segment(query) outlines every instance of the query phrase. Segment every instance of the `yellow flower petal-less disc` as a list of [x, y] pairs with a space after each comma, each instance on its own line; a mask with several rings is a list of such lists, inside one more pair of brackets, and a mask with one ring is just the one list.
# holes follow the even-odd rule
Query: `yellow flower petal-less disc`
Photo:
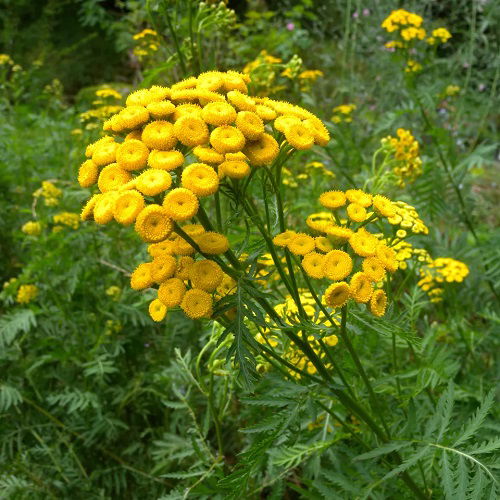
[[151, 103], [147, 106], [147, 110], [154, 119], [159, 120], [164, 119], [173, 114], [175, 110], [175, 106], [172, 102], [168, 101], [162, 101], [160, 102], [155, 102]]
[[206, 105], [203, 109], [201, 114], [204, 121], [209, 124], [214, 126], [229, 125], [235, 122], [237, 117], [237, 113], [233, 106], [226, 102], [213, 102]]
[[86, 188], [91, 186], [95, 184], [98, 178], [99, 171], [97, 166], [92, 160], [88, 160], [83, 162], [79, 170], [78, 175], [78, 182], [82, 188]]
[[150, 272], [151, 268], [151, 263], [141, 263], [133, 272], [131, 276], [131, 288], [135, 290], [141, 290], [150, 287], [153, 283]]
[[372, 280], [376, 282], [382, 281], [386, 274], [384, 266], [380, 260], [377, 257], [373, 256], [372, 257], [368, 257], [363, 260], [362, 265], [363, 272]]
[[174, 256], [163, 253], [161, 253], [152, 260], [150, 271], [151, 269], [151, 277], [156, 283], [160, 284], [173, 276], [176, 271], [177, 267], [177, 261]]
[[138, 215], [143, 209], [145, 204], [143, 196], [138, 191], [130, 190], [122, 193], [117, 196], [114, 202], [113, 214], [116, 221], [124, 225], [129, 225], [135, 222]]
[[285, 130], [285, 137], [291, 146], [298, 150], [306, 150], [311, 148], [314, 144], [314, 137], [302, 123], [299, 123], [288, 126]]
[[237, 114], [236, 123], [236, 127], [242, 132], [246, 139], [251, 140], [256, 140], [260, 138], [264, 132], [264, 125], [263, 121], [256, 113], [249, 111], [241, 111]]
[[104, 166], [112, 163], [116, 161], [116, 154], [119, 144], [113, 141], [106, 141], [95, 145], [93, 150], [92, 157], [92, 161], [98, 166]]
[[334, 209], [346, 205], [346, 197], [343, 191], [329, 191], [328, 192], [322, 193], [319, 198], [319, 202], [326, 208]]
[[326, 254], [323, 263], [323, 270], [326, 277], [334, 281], [338, 281], [344, 279], [351, 273], [353, 266], [353, 262], [348, 253], [338, 249], [334, 249]]
[[118, 147], [116, 155], [117, 162], [120, 167], [126, 170], [138, 170], [144, 168], [146, 165], [149, 153], [149, 149], [147, 147], [141, 140], [135, 139], [130, 139], [125, 141]]
[[200, 118], [190, 114], [188, 115], [182, 116], [174, 123], [174, 131], [177, 138], [183, 145], [190, 147], [206, 144], [209, 138], [209, 132], [207, 124]]
[[369, 301], [372, 295], [373, 291], [373, 287], [370, 279], [368, 275], [363, 272], [356, 272], [352, 277], [349, 285], [351, 296], [356, 302], [361, 303], [365, 303]]
[[186, 287], [182, 280], [178, 278], [170, 278], [163, 282], [160, 286], [158, 290], [158, 297], [161, 302], [166, 306], [170, 308], [178, 306], [181, 302], [186, 292]]
[[219, 180], [217, 173], [212, 167], [203, 163], [194, 163], [183, 169], [181, 180], [183, 187], [188, 189], [199, 197], [209, 196], [213, 194], [218, 190]]
[[162, 321], [165, 317], [167, 312], [167, 307], [158, 299], [154, 299], [150, 304], [148, 309], [150, 316], [153, 320], [153, 321], [158, 322]]
[[245, 138], [242, 132], [238, 129], [229, 125], [222, 125], [213, 130], [210, 135], [210, 143], [215, 150], [222, 154], [229, 153], [234, 153], [242, 150], [245, 145]]
[[165, 208], [166, 212], [173, 220], [178, 221], [188, 220], [196, 215], [199, 207], [199, 203], [198, 199], [194, 193], [188, 189], [184, 188], [175, 188], [166, 195], [163, 202], [163, 207]]
[[291, 238], [287, 244], [287, 248], [291, 251], [290, 252], [296, 255], [306, 255], [314, 250], [315, 246], [314, 238], [308, 235], [299, 233], [295, 235], [295, 237]]
[[305, 255], [302, 261], [302, 266], [307, 275], [313, 278], [320, 279], [324, 278], [324, 271], [323, 267], [324, 261], [325, 256], [314, 251]]
[[142, 133], [142, 142], [150, 149], [164, 150], [165, 151], [172, 149], [177, 144], [177, 138], [174, 131], [174, 125], [167, 121], [158, 120], [150, 123], [145, 127]]
[[148, 122], [150, 114], [148, 110], [144, 106], [135, 105], [129, 106], [120, 111], [118, 115], [121, 121], [123, 128], [128, 129], [136, 129]]
[[155, 196], [169, 189], [172, 183], [172, 179], [170, 175], [167, 171], [159, 169], [147, 169], [136, 178], [136, 189], [146, 196]]
[[258, 140], [247, 143], [243, 151], [246, 154], [250, 161], [251, 165], [258, 166], [270, 165], [278, 155], [279, 151], [279, 146], [276, 140], [271, 135], [264, 133]]
[[251, 170], [249, 164], [243, 161], [225, 161], [219, 165], [218, 171], [221, 178], [225, 176], [235, 179], [241, 179], [249, 175]]
[[343, 281], [341, 282], [334, 283], [327, 288], [324, 294], [324, 298], [327, 305], [335, 308], [344, 306], [350, 296], [350, 289], [347, 283]]
[[375, 316], [380, 317], [384, 315], [385, 313], [387, 302], [387, 296], [383, 290], [379, 289], [374, 292], [370, 300], [370, 310]]
[[193, 287], [201, 289], [212, 293], [219, 285], [222, 281], [223, 277], [223, 273], [219, 265], [215, 262], [206, 259], [195, 262], [190, 268], [189, 277]]
[[170, 235], [173, 229], [173, 225], [172, 221], [169, 217], [167, 212], [161, 205], [152, 204], [145, 207], [138, 215], [135, 224], [135, 230], [145, 242], [155, 243], [163, 240]]
[[101, 224], [106, 224], [110, 222], [113, 218], [113, 213], [115, 200], [117, 196], [117, 193], [113, 191], [102, 194], [96, 202], [93, 211], [94, 219], [96, 223]]
[[117, 163], [113, 163], [103, 168], [99, 175], [98, 182], [98, 186], [101, 192], [106, 192], [110, 191], [115, 190], [122, 186], [128, 182], [132, 179], [131, 173], [121, 167]]
[[209, 318], [212, 314], [212, 298], [206, 291], [194, 288], [186, 292], [182, 300], [181, 307], [185, 314], [192, 319]]
[[168, 151], [152, 150], [149, 154], [147, 162], [150, 167], [155, 169], [159, 169], [167, 171], [171, 171], [183, 165], [184, 161], [184, 155], [180, 151], [174, 150]]
[[224, 155], [223, 155], [212, 148], [204, 146], [196, 146], [193, 150], [193, 154], [197, 157], [199, 161], [203, 163], [214, 164], [221, 164], [224, 160]]
[[227, 238], [225, 235], [214, 232], [207, 232], [195, 238], [202, 252], [206, 254], [215, 255], [225, 253], [229, 248], [229, 243]]

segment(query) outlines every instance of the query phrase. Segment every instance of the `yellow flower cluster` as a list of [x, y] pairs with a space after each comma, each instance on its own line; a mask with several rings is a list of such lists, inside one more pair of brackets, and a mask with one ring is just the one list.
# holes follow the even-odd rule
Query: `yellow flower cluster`
[[437, 42], [440, 43], [446, 43], [452, 36], [450, 32], [445, 28], [443, 26], [432, 31], [432, 36], [428, 38], [426, 40], [428, 44], [433, 45]]
[[459, 93], [461, 89], [460, 86], [456, 85], [448, 85], [445, 89], [443, 93], [444, 95], [444, 97], [451, 97], [455, 96]]
[[153, 37], [157, 36], [157, 32], [151, 29], [147, 28], [139, 32], [132, 36], [134, 40], [139, 40], [148, 36], [153, 36]]
[[122, 97], [120, 93], [114, 89], [109, 87], [104, 87], [106, 88], [98, 89], [95, 93], [95, 95], [99, 98], [104, 98], [102, 99], [111, 98], [121, 100]]
[[335, 175], [333, 171], [327, 169], [323, 162], [317, 161], [306, 163], [304, 171], [300, 173], [291, 171], [291, 170], [283, 166], [282, 173], [282, 183], [291, 188], [299, 188], [300, 182], [315, 176], [317, 174], [320, 181], [324, 182], [324, 178], [327, 177], [335, 178]]
[[246, 64], [242, 72], [247, 75], [251, 75], [253, 84], [258, 90], [258, 95], [270, 95], [285, 89], [286, 86], [276, 84], [277, 72], [278, 67], [283, 68], [279, 75], [292, 80], [298, 80], [300, 85], [300, 90], [304, 92], [310, 90], [312, 84], [320, 77], [325, 76], [321, 70], [302, 70], [302, 61], [296, 54], [285, 64], [281, 59], [269, 54], [266, 50], [262, 50], [256, 59]]
[[37, 297], [39, 291], [37, 286], [29, 284], [30, 285], [21, 285], [18, 290], [16, 298], [16, 301], [21, 304], [27, 304], [32, 301]]
[[57, 224], [69, 227], [76, 230], [79, 226], [80, 221], [80, 217], [78, 213], [64, 212], [59, 213], [53, 216], [53, 220], [54, 224]]
[[[412, 42], [425, 40], [427, 44], [432, 45], [439, 43], [445, 43], [451, 38], [451, 34], [446, 28], [442, 27], [433, 30], [431, 36], [426, 39], [426, 31], [423, 27], [423, 19], [420, 15], [401, 9], [391, 11], [391, 14], [383, 21], [381, 26], [389, 33], [397, 32], [398, 39], [389, 41], [384, 45], [389, 49], [406, 49], [411, 46]], [[419, 62], [409, 59], [405, 71], [408, 72], [416, 72], [421, 70], [422, 66]]]
[[37, 198], [42, 196], [44, 199], [44, 204], [47, 206], [57, 206], [59, 203], [62, 195], [62, 191], [58, 188], [50, 181], [43, 181], [41, 188], [37, 189], [32, 195]]
[[440, 257], [430, 261], [427, 265], [420, 270], [420, 280], [418, 284], [429, 296], [432, 302], [441, 302], [443, 291], [442, 284], [445, 283], [457, 282], [461, 283], [469, 273], [469, 267], [464, 263], [452, 258], [448, 258]]
[[352, 122], [352, 113], [356, 108], [356, 104], [343, 104], [345, 105], [340, 105], [334, 108], [333, 109], [333, 115], [331, 119], [334, 123], [339, 123], [344, 122], [348, 123]]
[[417, 262], [422, 263], [431, 263], [432, 259], [428, 252], [424, 249], [415, 247], [410, 243], [404, 240], [400, 240], [394, 243], [393, 243], [392, 247], [396, 254], [396, 258], [398, 262], [398, 268], [404, 270], [408, 267], [407, 261], [413, 258], [417, 260]]
[[[285, 359], [299, 369], [305, 371], [310, 374], [316, 374], [316, 369], [312, 363], [308, 360], [300, 349], [293, 343], [287, 342], [283, 340], [283, 336], [272, 330], [267, 329], [256, 335], [256, 339], [259, 343], [268, 345], [274, 348], [281, 345]], [[300, 301], [304, 311], [310, 321], [319, 324], [324, 324], [327, 320], [322, 312], [317, 310], [315, 301], [310, 292], [306, 290], [299, 290]], [[284, 301], [274, 307], [275, 311], [284, 319], [287, 324], [292, 325], [298, 321], [298, 308], [291, 296], [287, 296]], [[306, 339], [316, 354], [321, 357], [328, 368], [331, 366], [325, 360], [325, 353], [322, 349], [319, 340], [313, 335], [309, 335]], [[333, 334], [322, 337], [322, 341], [328, 346], [332, 347], [338, 344], [338, 337]], [[301, 378], [301, 374], [291, 369], [288, 372], [296, 378]], [[334, 318], [337, 325], [338, 321]]]
[[[237, 180], [245, 178], [253, 168], [271, 164], [280, 153], [279, 137], [281, 148], [310, 149], [314, 144], [325, 145], [329, 140], [329, 133], [321, 121], [309, 111], [286, 102], [248, 96], [249, 76], [232, 71], [224, 73], [212, 71], [175, 83], [171, 88], [155, 86], [133, 92], [126, 100], [126, 107], [104, 123], [103, 129], [114, 134], [103, 137], [86, 148], [87, 159], [79, 168], [78, 181], [83, 188], [97, 185], [98, 192], [91, 197], [81, 212], [82, 220], [92, 219], [99, 224], [107, 224], [113, 220], [125, 226], [132, 226], [145, 243], [149, 243], [153, 262], [142, 263], [132, 275], [132, 289], [143, 289], [159, 284], [159, 297], [150, 308], [151, 317], [159, 321], [165, 316], [166, 308], [180, 306], [190, 318], [210, 317], [212, 311], [212, 294], [227, 281], [217, 263], [207, 259], [194, 261], [193, 257], [198, 247], [203, 255], [224, 254], [230, 248], [226, 236], [205, 229], [195, 224], [179, 227], [180, 223], [193, 219], [198, 214], [201, 199], [213, 195], [227, 178]], [[208, 283], [183, 272], [185, 267], [206, 277]], [[185, 280], [192, 288], [187, 291]]]
[[399, 128], [397, 131], [397, 137], [389, 136], [381, 140], [381, 144], [386, 148], [393, 153], [395, 163], [393, 170], [398, 179], [397, 183], [399, 187], [404, 187], [406, 182], [413, 182], [416, 178], [422, 174], [422, 162], [419, 153], [419, 144], [409, 130]]
[[11, 57], [7, 54], [0, 54], [0, 66], [7, 65], [13, 66], [14, 62]]
[[37, 236], [41, 234], [42, 227], [41, 226], [40, 222], [36, 221], [28, 221], [22, 226], [21, 231], [26, 234], [32, 236]]
[[120, 297], [122, 292], [121, 288], [115, 285], [108, 287], [105, 292], [107, 296], [108, 296], [114, 301], [118, 301]]
[[147, 28], [133, 36], [133, 40], [137, 42], [138, 45], [133, 49], [133, 53], [140, 61], [158, 51], [159, 47], [160, 47], [157, 32], [151, 29]]
[[405, 72], [409, 73], [414, 72], [418, 72], [422, 70], [423, 68], [421, 64], [419, 62], [412, 59], [408, 59], [405, 69]]
[[[309, 277], [316, 279], [326, 279], [333, 282], [325, 291], [323, 299], [328, 306], [335, 308], [344, 306], [349, 299], [368, 304], [372, 313], [377, 316], [382, 316], [385, 312], [387, 300], [385, 292], [379, 288], [374, 291], [374, 286], [381, 286], [387, 272], [393, 273], [399, 268], [394, 250], [377, 235], [369, 232], [365, 227], [368, 223], [387, 221], [397, 215], [397, 205], [382, 195], [373, 196], [360, 190], [351, 189], [346, 191], [327, 191], [319, 197], [320, 204], [331, 211], [312, 214], [305, 220], [309, 228], [320, 235], [315, 237], [307, 234], [287, 231], [274, 237], [273, 241], [276, 246], [286, 247], [291, 253], [302, 258], [301, 264], [304, 271]], [[350, 275], [350, 282], [346, 281]]]
[[414, 234], [422, 234], [427, 235], [429, 231], [428, 228], [419, 216], [415, 208], [404, 201], [396, 201], [392, 203], [395, 210], [395, 214], [387, 219], [390, 224], [394, 226], [398, 226], [401, 228], [396, 232], [396, 236], [400, 239], [407, 237], [407, 232], [409, 231]]
[[393, 11], [392, 11], [390, 15], [383, 21], [381, 26], [389, 32], [393, 32], [399, 30], [408, 26], [418, 28], [423, 24], [423, 18], [415, 13], [412, 13], [403, 9], [398, 9]]

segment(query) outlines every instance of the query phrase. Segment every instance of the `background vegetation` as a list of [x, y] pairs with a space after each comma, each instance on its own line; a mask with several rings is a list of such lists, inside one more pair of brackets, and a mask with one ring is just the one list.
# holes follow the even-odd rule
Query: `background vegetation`
[[[228, 6], [200, 6], [195, 1], [0, 0], [0, 51], [12, 60], [0, 62], [0, 281], [5, 283], [0, 299], [0, 496], [13, 498], [416, 498], [398, 477], [408, 471], [426, 498], [498, 498], [499, 409], [494, 403], [498, 387], [500, 242], [498, 207], [499, 200], [498, 101], [500, 4], [492, 1], [375, 1], [230, 1]], [[431, 232], [414, 243], [434, 256], [452, 257], [465, 263], [471, 272], [463, 282], [446, 285], [442, 302], [435, 302], [419, 287], [418, 262], [411, 263], [399, 297], [384, 320], [351, 324], [353, 340], [395, 439], [384, 445], [353, 415], [340, 408], [335, 398], [309, 381], [295, 379], [258, 361], [259, 378], [247, 382], [227, 356], [229, 342], [215, 345], [223, 329], [218, 323], [190, 321], [174, 310], [163, 323], [154, 323], [146, 312], [151, 296], [130, 290], [129, 275], [145, 248], [135, 236], [113, 226], [101, 228], [58, 213], [78, 213], [88, 194], [75, 180], [87, 144], [98, 138], [107, 107], [123, 105], [127, 94], [139, 86], [166, 85], [205, 69], [238, 69], [269, 56], [281, 59], [254, 71], [254, 90], [308, 107], [325, 121], [334, 138], [327, 148], [297, 162], [288, 182], [292, 195], [285, 211], [292, 222], [317, 209], [316, 197], [324, 190], [361, 186], [370, 176], [371, 160], [382, 138], [409, 128], [420, 144], [424, 172], [414, 183], [386, 194], [413, 204]], [[423, 70], [417, 75], [405, 74], [402, 56], [383, 47], [389, 36], [379, 25], [397, 6], [419, 13], [431, 27], [446, 26], [453, 37], [422, 58]], [[367, 389], [340, 342], [336, 348], [339, 365], [349, 376], [350, 390], [361, 399], [368, 399]], [[304, 167], [314, 159], [333, 175], [318, 178]], [[147, 27], [158, 32], [151, 44], [134, 36]], [[95, 91], [104, 88], [114, 88], [122, 97], [98, 99]], [[22, 228], [27, 221], [39, 221], [40, 234], [28, 234]], [[304, 70], [320, 70], [322, 75], [308, 80], [297, 76]], [[349, 119], [332, 108], [354, 103]], [[189, 7], [197, 13], [190, 38]]]

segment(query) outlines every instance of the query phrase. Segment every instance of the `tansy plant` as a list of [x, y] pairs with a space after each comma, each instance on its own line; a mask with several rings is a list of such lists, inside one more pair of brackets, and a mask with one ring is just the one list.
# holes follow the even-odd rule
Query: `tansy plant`
[[[307, 233], [293, 231], [285, 211], [283, 169], [290, 158], [329, 142], [330, 134], [320, 119], [304, 108], [286, 102], [248, 95], [249, 76], [243, 73], [210, 71], [165, 87], [157, 86], [132, 92], [125, 101], [127, 106], [104, 123], [104, 137], [88, 146], [77, 179], [82, 187], [94, 190], [81, 213], [81, 219], [102, 225], [116, 223], [132, 228], [147, 246], [148, 259], [131, 272], [132, 289], [156, 294], [148, 309], [153, 321], [163, 321], [169, 310], [180, 308], [188, 318], [217, 320], [225, 329], [218, 342], [234, 339], [228, 352], [249, 385], [256, 376], [256, 357], [266, 367], [284, 371], [305, 383], [319, 383], [383, 442], [390, 440], [390, 429], [386, 425], [369, 379], [351, 339], [350, 321], [377, 322], [391, 302], [391, 282], [399, 264], [393, 247], [413, 234], [425, 234], [429, 231], [412, 206], [357, 189], [324, 192], [318, 200], [325, 210], [306, 217]], [[336, 359], [337, 349], [346, 349], [369, 394], [369, 407], [354, 396]], [[400, 476], [419, 498], [422, 492], [405, 471]], [[397, 464], [400, 459], [396, 451], [387, 459]], [[332, 382], [337, 374], [345, 385]], [[370, 316], [362, 311], [368, 306]], [[268, 265], [262, 266], [264, 256]]]

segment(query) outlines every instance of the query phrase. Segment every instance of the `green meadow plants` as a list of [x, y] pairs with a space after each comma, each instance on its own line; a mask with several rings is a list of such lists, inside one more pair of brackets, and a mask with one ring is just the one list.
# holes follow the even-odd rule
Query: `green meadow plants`
[[[11, 56], [0, 57], [5, 125], [0, 132], [5, 165], [1, 173], [3, 287], [0, 292], [0, 490], [5, 498], [156, 498], [160, 499], [355, 498], [488, 499], [498, 497], [499, 430], [495, 370], [498, 347], [498, 234], [494, 212], [495, 185], [488, 181], [498, 161], [492, 156], [494, 129], [485, 118], [476, 131], [465, 119], [477, 115], [466, 83], [442, 70], [443, 56], [459, 45], [453, 26], [424, 9], [362, 9], [349, 3], [331, 9], [344, 23], [343, 34], [325, 38], [319, 8], [304, 0], [278, 13], [272, 2], [234, 11], [231, 3], [150, 1], [127, 4], [120, 30], [128, 29], [134, 83], [97, 81], [71, 101], [57, 84], [16, 95]], [[372, 62], [360, 63], [376, 43], [379, 48]], [[265, 27], [276, 27], [265, 47]], [[344, 57], [332, 58], [330, 45]]]

